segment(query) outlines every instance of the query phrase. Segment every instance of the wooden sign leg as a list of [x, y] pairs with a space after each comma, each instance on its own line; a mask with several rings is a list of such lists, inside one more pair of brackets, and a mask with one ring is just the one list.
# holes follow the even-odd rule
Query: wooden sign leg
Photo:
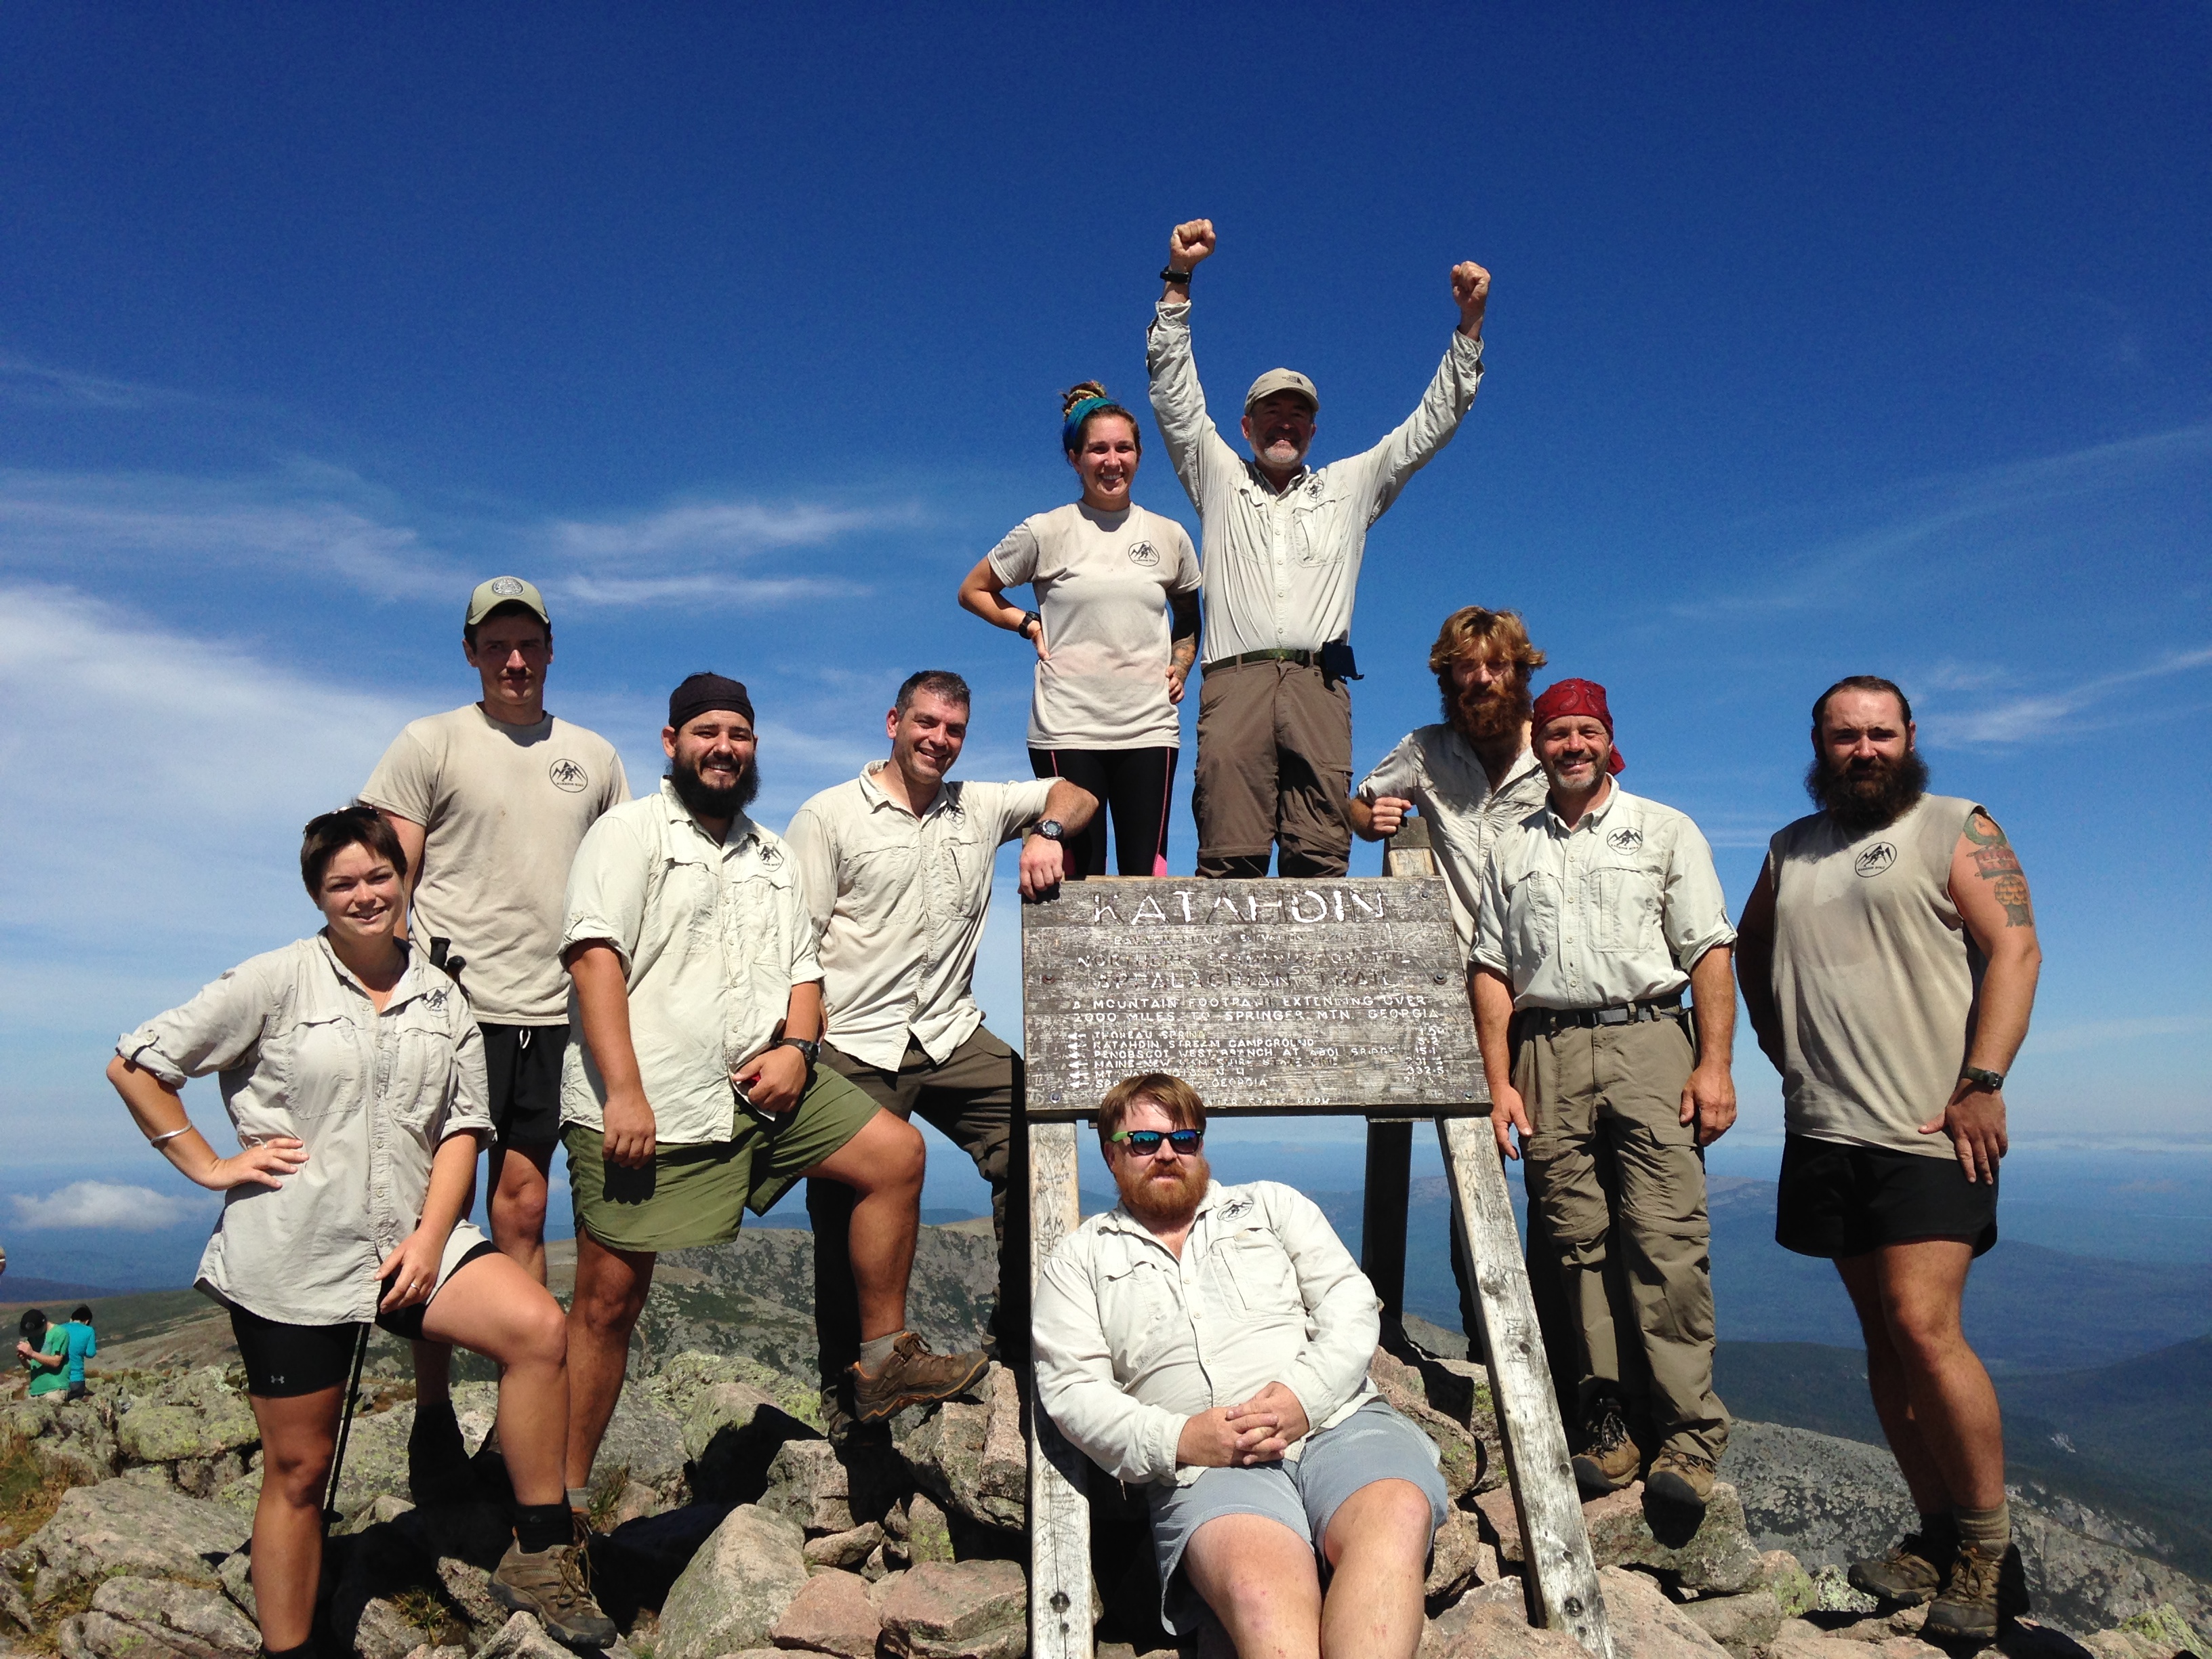
[[1381, 1302], [1385, 1347], [1391, 1346], [1401, 1330], [1413, 1126], [1410, 1122], [1370, 1122], [1367, 1127], [1366, 1161], [1361, 1243], [1361, 1267]]
[[[1090, 1520], [1086, 1493], [1088, 1461], [1063, 1438], [1035, 1399], [1033, 1382], [1028, 1409], [1030, 1659], [1091, 1659], [1093, 1650]], [[1030, 1271], [1033, 1292], [1037, 1272], [1058, 1241], [1079, 1225], [1077, 1146], [1077, 1124], [1034, 1121], [1029, 1125], [1030, 1203]]]
[[1547, 1627], [1565, 1631], [1598, 1659], [1612, 1659], [1612, 1644], [1603, 1602], [1506, 1186], [1490, 1122], [1483, 1117], [1439, 1118], [1443, 1162], [1455, 1194], [1463, 1246], [1475, 1281], [1487, 1348], [1486, 1358], [1536, 1610]]

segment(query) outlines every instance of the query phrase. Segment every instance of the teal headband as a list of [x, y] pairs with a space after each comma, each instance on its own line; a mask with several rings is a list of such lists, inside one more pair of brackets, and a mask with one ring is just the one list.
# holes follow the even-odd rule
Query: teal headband
[[1109, 407], [1120, 413], [1119, 407], [1110, 398], [1101, 395], [1086, 398], [1073, 406], [1063, 419], [1063, 448], [1071, 453], [1078, 449], [1084, 423], [1091, 415]]

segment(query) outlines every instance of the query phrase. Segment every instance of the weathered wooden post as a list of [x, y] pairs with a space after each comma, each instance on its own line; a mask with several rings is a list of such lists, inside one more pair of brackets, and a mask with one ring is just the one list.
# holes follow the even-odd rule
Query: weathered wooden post
[[[1108, 1086], [1127, 1076], [1158, 1069], [1188, 1079], [1217, 1115], [1361, 1114], [1371, 1121], [1364, 1255], [1394, 1316], [1401, 1300], [1411, 1121], [1435, 1116], [1488, 1337], [1486, 1356], [1522, 1533], [1533, 1609], [1543, 1625], [1567, 1631], [1599, 1659], [1611, 1659], [1611, 1643], [1494, 1142], [1458, 946], [1441, 879], [1396, 873], [1377, 879], [1216, 881], [1145, 878], [1069, 886], [1057, 900], [1024, 907], [1024, 1030], [1031, 1173], [1032, 1275], [1078, 1218], [1076, 1134]], [[1089, 1468], [1032, 1401], [1030, 1427], [1031, 1652], [1040, 1659], [1090, 1659], [1095, 1617], [1085, 1486]]]

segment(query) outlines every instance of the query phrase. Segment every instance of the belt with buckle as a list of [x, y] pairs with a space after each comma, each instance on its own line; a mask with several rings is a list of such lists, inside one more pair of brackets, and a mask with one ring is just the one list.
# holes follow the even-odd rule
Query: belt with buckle
[[1533, 1008], [1516, 1012], [1514, 1019], [1519, 1035], [1550, 1035], [1565, 1029], [1619, 1026], [1680, 1016], [1683, 1010], [1682, 995], [1678, 992], [1670, 995], [1628, 1004], [1589, 1009], [1566, 1010]]
[[1252, 651], [1205, 664], [1203, 672], [1209, 672], [1212, 670], [1267, 661], [1288, 662], [1298, 666], [1314, 666], [1320, 661], [1321, 653], [1311, 650], [1275, 648]]

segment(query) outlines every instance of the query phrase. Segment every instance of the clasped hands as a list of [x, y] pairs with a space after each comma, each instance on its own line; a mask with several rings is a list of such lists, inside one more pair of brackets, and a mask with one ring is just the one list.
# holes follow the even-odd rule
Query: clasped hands
[[1281, 1382], [1270, 1382], [1245, 1401], [1200, 1413], [1187, 1419], [1179, 1436], [1176, 1453], [1178, 1464], [1198, 1467], [1249, 1467], [1280, 1460], [1290, 1445], [1310, 1433], [1311, 1425], [1296, 1394]]

